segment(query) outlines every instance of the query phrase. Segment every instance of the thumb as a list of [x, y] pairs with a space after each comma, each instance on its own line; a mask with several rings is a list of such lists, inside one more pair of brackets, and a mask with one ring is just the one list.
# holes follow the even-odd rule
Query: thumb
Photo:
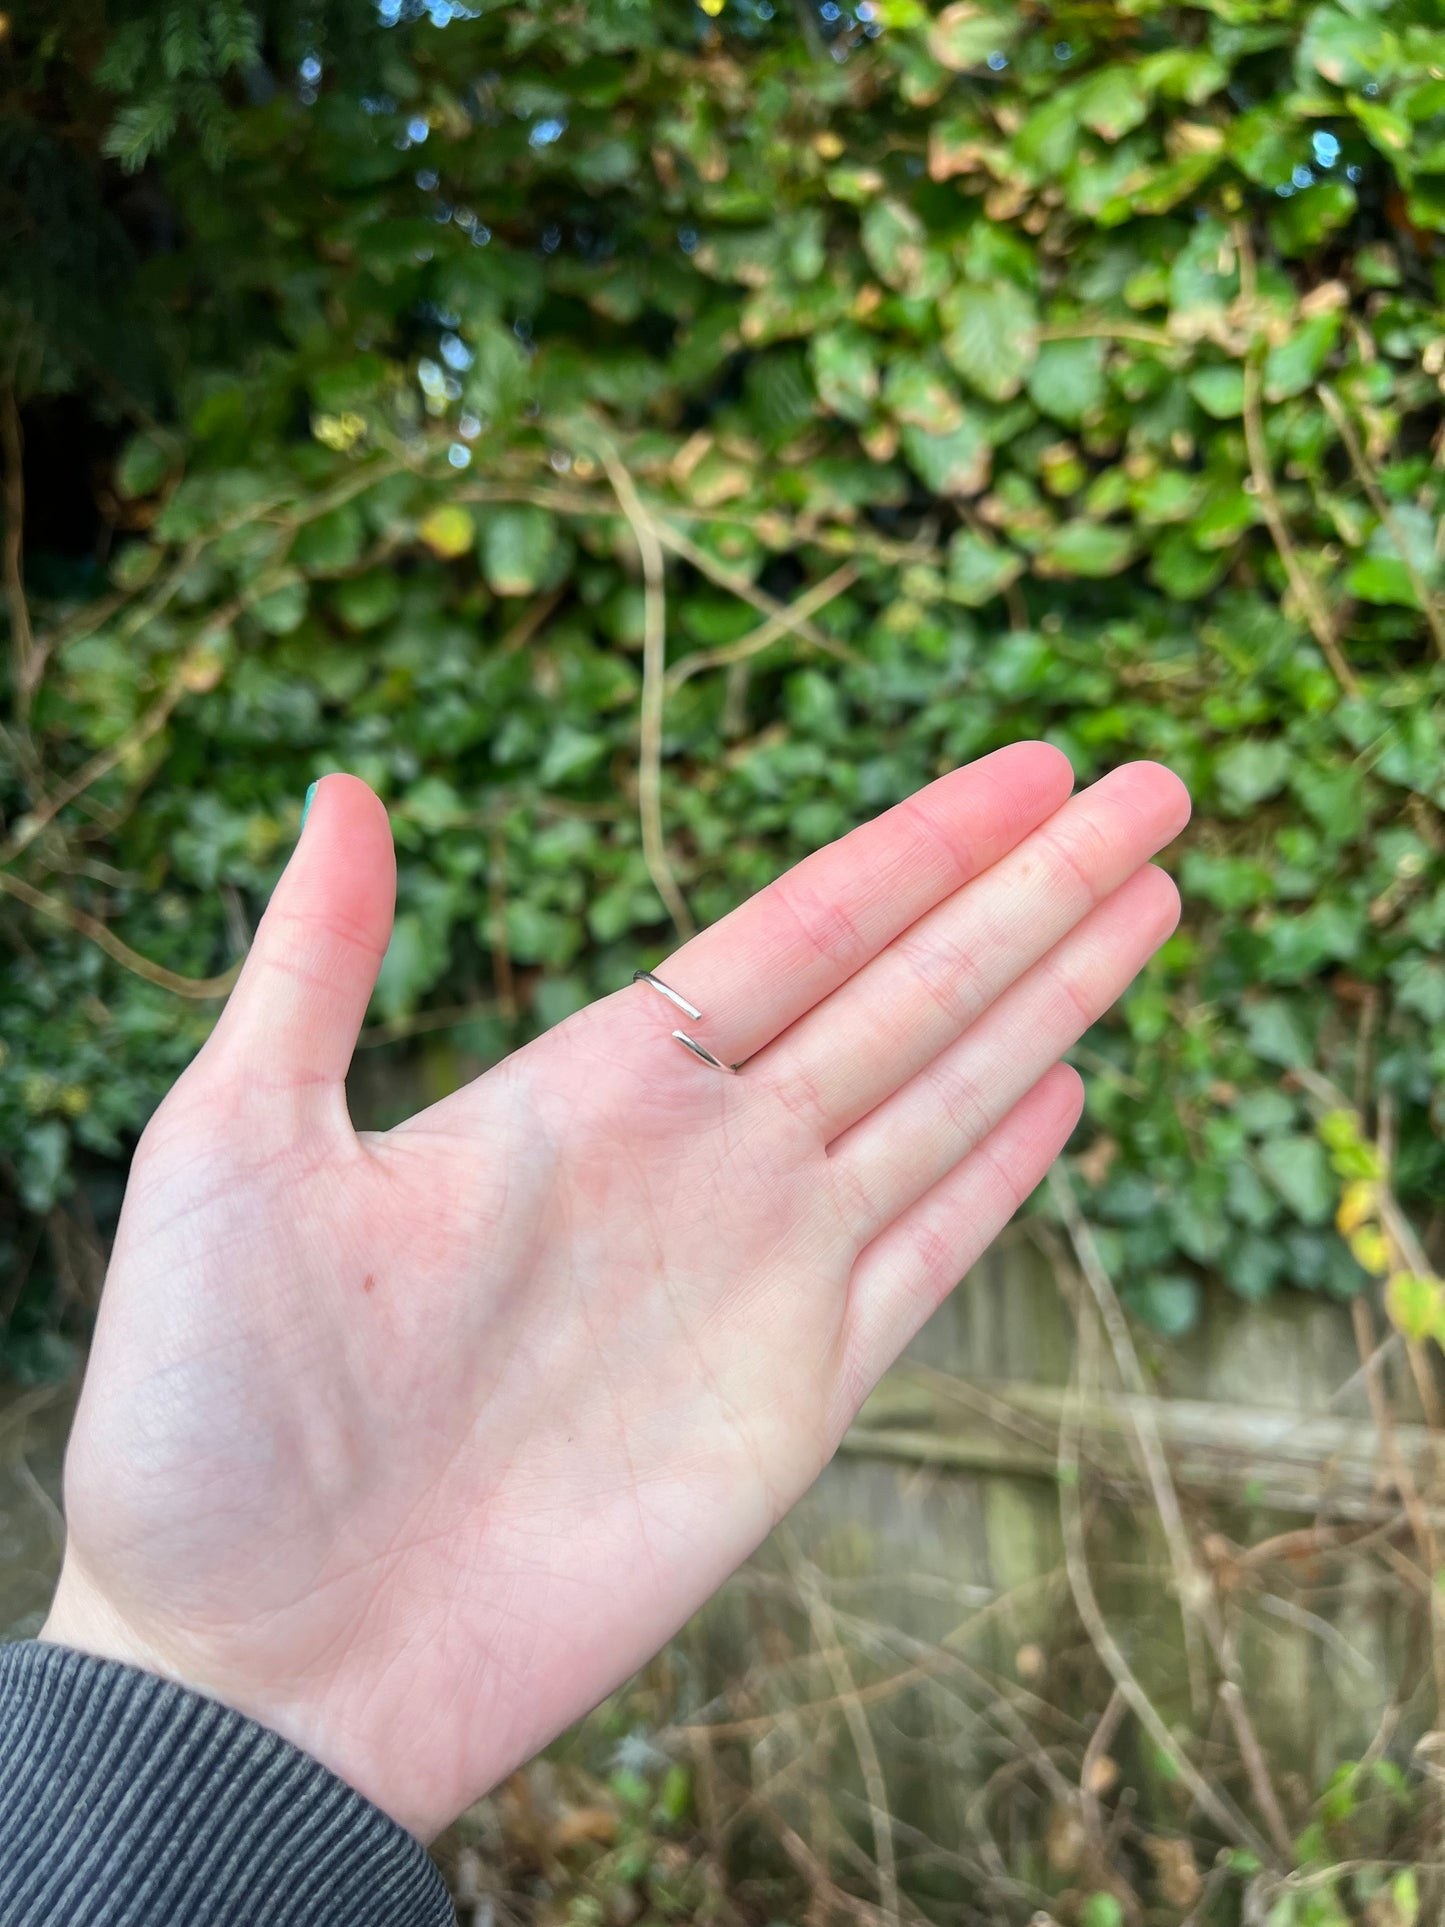
[[395, 862], [386, 808], [362, 780], [336, 773], [313, 785], [298, 845], [274, 891], [240, 975], [207, 1048], [270, 1089], [315, 1085], [343, 1082], [391, 932], [395, 897]]

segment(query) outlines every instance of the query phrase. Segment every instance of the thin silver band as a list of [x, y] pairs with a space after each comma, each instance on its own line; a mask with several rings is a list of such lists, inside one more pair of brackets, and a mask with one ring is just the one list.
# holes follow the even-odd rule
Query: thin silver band
[[[703, 1014], [678, 992], [649, 971], [640, 969], [634, 972], [633, 981], [645, 983], [665, 997], [691, 1019], [700, 1020]], [[736, 1075], [738, 1067], [726, 1064], [694, 1038], [679, 1030], [673, 1030], [671, 1035], [704, 1063], [716, 1070], [729, 1075]]]

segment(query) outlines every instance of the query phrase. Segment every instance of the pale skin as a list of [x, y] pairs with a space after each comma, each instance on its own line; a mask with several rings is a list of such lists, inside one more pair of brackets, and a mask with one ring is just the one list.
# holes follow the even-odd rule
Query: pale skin
[[[811, 859], [655, 967], [704, 1013], [692, 1024], [641, 983], [598, 1002], [391, 1133], [354, 1131], [343, 1082], [391, 925], [395, 869], [384, 807], [356, 778], [327, 777], [213, 1036], [152, 1119], [137, 1152], [66, 1467], [69, 1544], [44, 1638], [170, 1675], [276, 1728], [425, 1839], [638, 1667], [707, 1598], [816, 1478], [870, 1387], [1043, 1177], [1078, 1121], [1082, 1085], [1060, 1058], [1175, 927], [1178, 893], [1150, 860], [1188, 820], [1184, 786], [1157, 764], [1128, 765], [1077, 796], [1063, 755], [1025, 742], [955, 772]], [[742, 1072], [711, 1071], [668, 1035], [681, 1024]]]

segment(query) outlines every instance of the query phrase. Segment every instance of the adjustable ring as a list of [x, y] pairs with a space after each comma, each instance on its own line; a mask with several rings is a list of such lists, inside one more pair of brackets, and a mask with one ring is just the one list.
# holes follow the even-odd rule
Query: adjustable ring
[[[648, 970], [640, 969], [634, 972], [633, 981], [645, 983], [661, 994], [691, 1019], [700, 1020], [703, 1014], [678, 992]], [[696, 1039], [675, 1028], [670, 1034], [700, 1060], [715, 1070], [731, 1075], [736, 1074], [738, 1067], [724, 1063]]]

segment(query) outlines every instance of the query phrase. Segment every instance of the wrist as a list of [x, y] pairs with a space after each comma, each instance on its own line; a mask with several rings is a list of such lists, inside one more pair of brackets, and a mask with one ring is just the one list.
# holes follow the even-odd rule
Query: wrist
[[198, 1683], [187, 1679], [163, 1654], [158, 1644], [149, 1643], [67, 1557], [48, 1614], [36, 1637], [44, 1643], [62, 1646], [102, 1659], [115, 1661], [172, 1679], [179, 1684], [203, 1691]]
[[131, 1619], [86, 1573], [71, 1554], [67, 1554], [50, 1610], [36, 1637], [38, 1641], [153, 1674], [224, 1706], [280, 1736], [334, 1774], [415, 1837], [426, 1843], [442, 1830], [453, 1815], [401, 1795], [390, 1757], [345, 1744], [336, 1722], [324, 1718], [313, 1696], [301, 1694], [290, 1700], [257, 1692], [254, 1678], [239, 1679], [176, 1646], [175, 1642]]

